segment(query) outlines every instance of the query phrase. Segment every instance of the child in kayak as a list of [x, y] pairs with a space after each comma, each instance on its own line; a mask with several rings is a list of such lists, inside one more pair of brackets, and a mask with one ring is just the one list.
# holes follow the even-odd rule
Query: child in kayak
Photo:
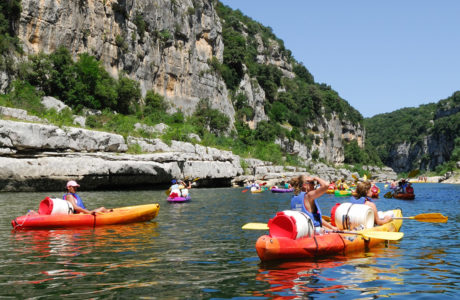
[[[339, 229], [328, 222], [322, 219], [322, 213], [317, 201], [317, 198], [325, 194], [328, 188], [328, 183], [317, 177], [309, 177], [302, 175], [291, 180], [291, 184], [294, 189], [294, 194], [291, 199], [291, 209], [306, 213], [311, 219], [315, 227], [333, 230], [337, 230]], [[315, 190], [315, 182], [317, 182], [320, 186]]]
[[392, 217], [388, 215], [381, 219], [375, 204], [370, 197], [372, 196], [371, 183], [366, 181], [367, 182], [358, 182], [356, 190], [356, 196], [352, 196], [349, 201], [353, 204], [364, 204], [368, 206], [373, 210], [374, 214], [374, 223], [377, 225], [382, 225], [391, 221], [392, 221]]

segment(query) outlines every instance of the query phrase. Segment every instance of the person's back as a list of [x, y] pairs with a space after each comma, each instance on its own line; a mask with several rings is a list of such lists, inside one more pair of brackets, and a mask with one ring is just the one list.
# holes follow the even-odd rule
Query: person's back
[[372, 210], [374, 214], [374, 223], [377, 225], [382, 225], [392, 220], [391, 216], [385, 216], [385, 218], [384, 219], [380, 219], [377, 209], [376, 205], [375, 204], [370, 198], [372, 196], [371, 185], [369, 182], [359, 182], [356, 189], [356, 196], [351, 196], [353, 197], [349, 199], [352, 204], [363, 204], [369, 206]]

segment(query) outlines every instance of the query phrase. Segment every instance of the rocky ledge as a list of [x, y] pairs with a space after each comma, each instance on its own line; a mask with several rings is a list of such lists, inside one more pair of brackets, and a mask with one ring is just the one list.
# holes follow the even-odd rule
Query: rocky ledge
[[[61, 190], [67, 180], [73, 179], [79, 181], [87, 190], [112, 189], [152, 189], [167, 186], [173, 178], [199, 178], [198, 185], [216, 187], [220, 186], [245, 185], [248, 180], [258, 179], [266, 181], [269, 185], [276, 184], [295, 176], [310, 173], [304, 168], [279, 166], [255, 159], [245, 159], [244, 170], [241, 165], [241, 158], [231, 152], [189, 143], [176, 141], [167, 144], [159, 139], [138, 138], [130, 136], [126, 138], [120, 135], [74, 127], [61, 127], [40, 123], [30, 123], [38, 121], [27, 118], [28, 122], [12, 120], [0, 120], [0, 191], [44, 191]], [[327, 180], [346, 178], [351, 180], [353, 173], [344, 169], [339, 170], [322, 164], [311, 164], [309, 171]], [[381, 181], [395, 179], [396, 175], [390, 168], [375, 170], [373, 174]], [[126, 154], [129, 147], [134, 146], [144, 154]], [[14, 118], [18, 118], [17, 113]]]

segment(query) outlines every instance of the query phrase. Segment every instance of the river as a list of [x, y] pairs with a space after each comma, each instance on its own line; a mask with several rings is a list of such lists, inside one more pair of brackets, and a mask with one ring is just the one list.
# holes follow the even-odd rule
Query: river
[[[401, 207], [405, 216], [413, 216], [421, 213], [439, 212], [450, 218], [446, 224], [424, 223], [413, 220], [405, 220], [401, 229], [405, 234], [404, 239], [365, 252], [325, 259], [292, 261], [261, 264], [255, 249], [255, 240], [266, 231], [247, 231], [240, 228], [247, 222], [267, 222], [275, 213], [288, 207], [290, 194], [275, 194], [268, 192], [253, 194], [235, 188], [191, 189], [192, 202], [180, 204], [168, 204], [163, 191], [115, 191], [85, 192], [83, 187], [80, 193], [87, 206], [94, 208], [99, 206], [114, 207], [151, 203], [159, 203], [161, 207], [158, 217], [149, 222], [118, 226], [107, 226], [94, 229], [13, 231], [10, 223], [13, 218], [24, 214], [30, 209], [37, 209], [40, 201], [47, 196], [61, 196], [60, 193], [0, 193], [0, 233], [2, 242], [0, 246], [0, 299], [82, 298], [157, 299], [293, 299], [323, 298], [368, 299], [383, 297], [414, 299], [460, 298], [460, 252], [459, 229], [460, 185], [434, 184], [414, 184], [416, 199], [411, 201], [381, 198], [375, 202], [380, 211]], [[334, 203], [346, 200], [325, 194], [320, 200], [323, 212], [329, 212]]]

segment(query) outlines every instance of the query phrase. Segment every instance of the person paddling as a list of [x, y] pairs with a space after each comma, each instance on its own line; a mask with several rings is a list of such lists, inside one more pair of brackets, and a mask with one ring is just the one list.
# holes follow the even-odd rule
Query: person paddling
[[[291, 209], [306, 213], [311, 219], [315, 227], [335, 230], [339, 229], [328, 222], [322, 219], [322, 214], [317, 199], [324, 194], [325, 194], [328, 188], [328, 184], [324, 180], [317, 177], [308, 177], [304, 175], [300, 175], [300, 176], [292, 179], [290, 183], [294, 189], [294, 194], [291, 199]], [[319, 188], [315, 189], [315, 182], [319, 183]]]
[[377, 208], [375, 204], [372, 200], [371, 197], [373, 193], [371, 189], [371, 182], [358, 182], [356, 190], [356, 196], [352, 196], [349, 201], [353, 204], [363, 204], [369, 206], [373, 210], [374, 216], [374, 223], [377, 225], [382, 225], [392, 221], [392, 217], [387, 215], [382, 220], [379, 216]]
[[104, 207], [100, 207], [91, 211], [87, 209], [86, 208], [82, 200], [76, 192], [77, 188], [81, 186], [75, 181], [72, 180], [67, 182], [66, 187], [68, 191], [69, 192], [63, 195], [63, 199], [69, 202], [73, 205], [74, 209], [74, 213], [82, 213], [89, 214], [101, 212], [103, 213], [105, 212], [109, 212], [113, 211], [112, 209], [108, 209]]

